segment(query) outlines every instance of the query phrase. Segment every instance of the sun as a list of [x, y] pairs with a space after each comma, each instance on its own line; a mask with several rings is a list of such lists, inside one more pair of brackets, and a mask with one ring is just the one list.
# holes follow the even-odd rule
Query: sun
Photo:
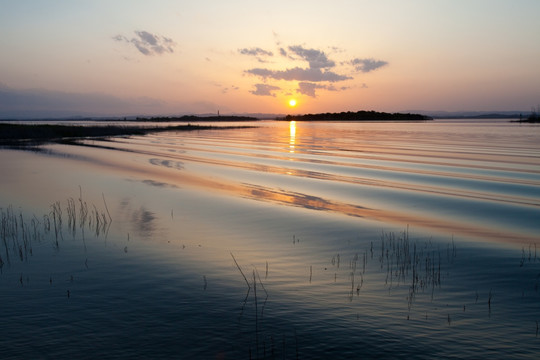
[[297, 100], [295, 99], [290, 99], [288, 103], [290, 107], [295, 107], [297, 104]]

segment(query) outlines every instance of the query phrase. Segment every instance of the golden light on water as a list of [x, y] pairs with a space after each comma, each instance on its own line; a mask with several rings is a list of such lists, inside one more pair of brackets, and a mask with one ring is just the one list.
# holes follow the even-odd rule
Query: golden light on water
[[290, 153], [294, 153], [295, 151], [295, 144], [296, 126], [296, 122], [294, 121], [290, 121], [289, 128], [290, 135], [289, 136], [289, 151]]

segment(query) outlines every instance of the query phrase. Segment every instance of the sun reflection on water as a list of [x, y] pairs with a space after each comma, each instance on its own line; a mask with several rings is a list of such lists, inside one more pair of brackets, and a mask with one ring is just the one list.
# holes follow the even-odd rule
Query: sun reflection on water
[[295, 146], [296, 126], [296, 122], [294, 121], [290, 121], [289, 128], [290, 135], [289, 138], [289, 152], [291, 153], [295, 153]]

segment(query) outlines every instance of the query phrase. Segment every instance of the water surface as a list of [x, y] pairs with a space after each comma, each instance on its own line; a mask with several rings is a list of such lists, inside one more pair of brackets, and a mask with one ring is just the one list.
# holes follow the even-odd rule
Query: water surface
[[466, 122], [440, 121], [422, 123], [256, 122], [257, 128], [158, 133], [143, 136], [81, 141], [79, 145], [46, 144], [33, 151], [0, 149], [2, 217], [0, 296], [3, 322], [0, 326], [0, 347], [5, 358], [306, 358], [486, 358], [536, 358], [540, 353], [539, 322], [540, 246], [540, 128], [498, 121]]

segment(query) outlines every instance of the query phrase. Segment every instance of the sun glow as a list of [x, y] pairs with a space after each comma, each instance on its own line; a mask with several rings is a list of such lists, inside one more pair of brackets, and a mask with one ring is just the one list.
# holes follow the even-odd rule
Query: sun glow
[[297, 103], [296, 99], [290, 99], [288, 103], [290, 107], [294, 107], [298, 104]]

